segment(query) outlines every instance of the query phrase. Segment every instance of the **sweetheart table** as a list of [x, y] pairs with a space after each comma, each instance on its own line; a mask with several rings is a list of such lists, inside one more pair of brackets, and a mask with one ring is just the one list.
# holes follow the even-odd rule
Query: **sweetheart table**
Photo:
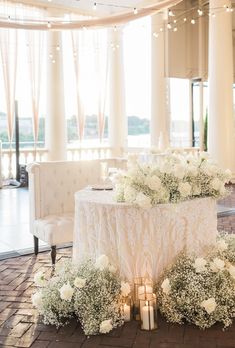
[[163, 269], [171, 264], [180, 251], [200, 253], [208, 244], [216, 243], [217, 220], [216, 201], [211, 198], [201, 198], [174, 204], [160, 204], [150, 209], [145, 210], [126, 203], [117, 203], [114, 198], [114, 191], [96, 191], [89, 189], [85, 189], [75, 194], [75, 219], [73, 253], [73, 261], [78, 262], [88, 257], [94, 258], [104, 254], [108, 256], [112, 264], [118, 266], [121, 276], [127, 280], [132, 281], [136, 277], [146, 277], [157, 280]]

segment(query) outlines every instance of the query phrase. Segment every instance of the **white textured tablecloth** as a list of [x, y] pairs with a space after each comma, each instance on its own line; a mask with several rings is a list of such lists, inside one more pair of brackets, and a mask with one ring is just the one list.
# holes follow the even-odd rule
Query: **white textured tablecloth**
[[187, 252], [199, 252], [208, 244], [215, 243], [217, 227], [216, 201], [210, 198], [197, 199], [176, 204], [162, 204], [148, 210], [141, 209], [128, 204], [115, 202], [113, 191], [93, 191], [88, 189], [75, 193], [75, 222], [73, 252], [73, 260], [77, 262], [87, 257], [95, 258], [102, 254], [106, 254], [114, 265], [119, 266], [122, 277], [130, 281], [139, 276], [151, 278], [157, 280], [164, 268], [170, 265], [178, 253], [183, 250]]

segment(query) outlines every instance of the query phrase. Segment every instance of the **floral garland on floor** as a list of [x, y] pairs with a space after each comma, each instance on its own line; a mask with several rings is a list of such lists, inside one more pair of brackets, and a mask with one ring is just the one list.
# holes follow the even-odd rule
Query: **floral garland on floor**
[[186, 322], [194, 324], [202, 329], [209, 328], [217, 322], [221, 322], [225, 328], [231, 325], [232, 321], [235, 316], [235, 235], [227, 235], [217, 241], [217, 247], [212, 249], [206, 257], [197, 257], [182, 255], [177, 259], [175, 264], [164, 274], [157, 287], [157, 294], [159, 302], [159, 307], [161, 312], [169, 322], [182, 324]]
[[[211, 247], [206, 256], [191, 256], [183, 254], [179, 256], [173, 266], [166, 270], [156, 286], [157, 302], [162, 315], [170, 322], [182, 324], [186, 322], [193, 324], [204, 330], [221, 321], [225, 328], [231, 325], [235, 314], [235, 235], [224, 235], [218, 239], [216, 246]], [[44, 323], [59, 326], [67, 324], [74, 315], [80, 322], [85, 334], [89, 336], [101, 333], [105, 334], [115, 328], [124, 324], [124, 316], [122, 299], [130, 294], [131, 290], [129, 283], [122, 281], [115, 269], [109, 262], [107, 256], [103, 255], [95, 261], [89, 260], [77, 266], [68, 261], [57, 269], [52, 279], [46, 280], [43, 272], [38, 272], [34, 278], [36, 285], [41, 288], [32, 296], [33, 305], [38, 309]]]
[[204, 197], [212, 197], [216, 199], [224, 197], [231, 191], [225, 188], [225, 184], [231, 179], [231, 173], [229, 169], [225, 171], [220, 168], [212, 161], [207, 158], [207, 153], [202, 153], [197, 157], [189, 155], [170, 154], [162, 159], [160, 165], [152, 164], [151, 165], [141, 164], [135, 158], [128, 162], [129, 169], [125, 172], [121, 172], [115, 176], [116, 201], [121, 202], [127, 202], [143, 208], [149, 208], [160, 203], [175, 203], [190, 199]]
[[101, 333], [106, 333], [124, 323], [124, 317], [121, 308], [121, 300], [123, 296], [127, 296], [130, 292], [130, 284], [122, 282], [115, 269], [109, 262], [108, 257], [102, 254], [95, 262], [89, 260], [77, 266], [69, 262], [66, 263], [56, 269], [55, 274], [51, 279], [46, 280], [43, 272], [38, 272], [34, 278], [36, 285], [40, 287], [39, 291], [32, 295], [32, 303], [37, 308], [43, 319], [43, 323], [59, 326], [67, 324], [71, 318], [75, 316], [79, 320], [86, 335], [93, 335]]

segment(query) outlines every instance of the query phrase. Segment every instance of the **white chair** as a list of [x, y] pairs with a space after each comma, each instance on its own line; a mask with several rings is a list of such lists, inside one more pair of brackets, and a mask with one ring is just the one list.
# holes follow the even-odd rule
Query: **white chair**
[[52, 264], [55, 264], [56, 254], [56, 247], [73, 241], [74, 215], [74, 193], [89, 185], [100, 182], [101, 176], [101, 162], [107, 162], [109, 167], [121, 167], [125, 166], [125, 160], [108, 159], [106, 160], [74, 161], [48, 162], [39, 162], [33, 163], [27, 166], [29, 177], [30, 218], [30, 231], [34, 237], [34, 251], [36, 256], [38, 253], [38, 239], [42, 240], [51, 246], [51, 252]]

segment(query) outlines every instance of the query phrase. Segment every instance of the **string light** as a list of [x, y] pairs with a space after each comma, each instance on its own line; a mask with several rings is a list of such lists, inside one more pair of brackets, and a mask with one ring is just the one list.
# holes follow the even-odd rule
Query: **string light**
[[134, 11], [133, 11], [135, 15], [139, 13], [138, 12], [137, 8], [134, 8]]
[[51, 28], [51, 24], [50, 21], [48, 21], [47, 26], [49, 28]]
[[173, 30], [175, 32], [179, 31], [178, 30], [176, 26]]
[[52, 61], [52, 62], [54, 65], [56, 61], [55, 60], [54, 58]]
[[173, 22], [175, 25], [177, 22], [176, 18]]
[[191, 19], [191, 24], [195, 25], [194, 24], [196, 23], [195, 19]]
[[167, 26], [168, 29], [171, 29], [172, 27], [170, 23], [168, 23]]
[[58, 44], [56, 47], [57, 52], [58, 51], [60, 51], [60, 46]]
[[159, 34], [155, 32], [154, 31], [153, 36], [156, 38], [158, 38]]
[[95, 1], [93, 5], [93, 10], [96, 10], [97, 8], [97, 3]]
[[113, 30], [114, 30], [115, 33], [117, 31], [117, 27], [115, 26]]
[[187, 20], [186, 16], [185, 18], [184, 16], [184, 22], [188, 21]]
[[163, 32], [163, 28], [161, 26], [160, 31], [161, 32]]
[[171, 18], [172, 17], [176, 15], [171, 11], [173, 10], [169, 9], [168, 14]]
[[200, 17], [201, 16], [203, 15], [203, 11], [200, 9], [197, 10], [197, 11]]

